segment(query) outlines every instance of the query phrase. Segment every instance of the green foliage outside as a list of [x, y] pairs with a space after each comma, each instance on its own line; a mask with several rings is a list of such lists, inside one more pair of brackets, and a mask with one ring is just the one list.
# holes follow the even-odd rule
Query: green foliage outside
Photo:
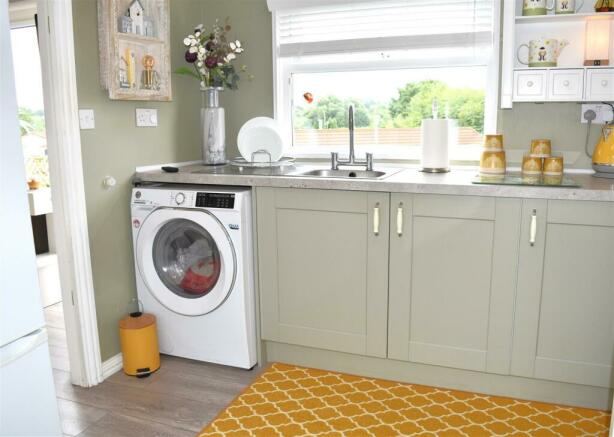
[[352, 103], [355, 108], [355, 127], [408, 128], [420, 127], [422, 119], [432, 118], [432, 100], [437, 100], [440, 109], [439, 117], [445, 116], [445, 107], [449, 109], [449, 118], [458, 119], [460, 127], [473, 127], [477, 132], [483, 133], [484, 109], [484, 91], [467, 88], [451, 88], [441, 81], [430, 80], [409, 83], [399, 90], [399, 97], [385, 104], [354, 99], [343, 99], [333, 96], [326, 96], [306, 107], [301, 105], [295, 109], [294, 128], [329, 129], [347, 127], [347, 107]]
[[20, 132], [21, 136], [23, 136], [31, 133], [36, 134], [44, 134], [45, 128], [44, 116], [42, 111], [34, 111], [28, 108], [20, 107], [18, 110], [18, 115], [20, 127]]

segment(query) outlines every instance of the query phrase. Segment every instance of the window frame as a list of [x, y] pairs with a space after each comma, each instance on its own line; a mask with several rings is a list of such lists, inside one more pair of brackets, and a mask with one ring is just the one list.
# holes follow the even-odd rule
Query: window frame
[[[341, 64], [319, 63], [307, 64], [294, 62], [292, 57], [280, 56], [280, 49], [277, 43], [278, 14], [276, 10], [272, 11], [273, 80], [274, 106], [274, 117], [281, 126], [283, 142], [290, 145], [285, 151], [285, 155], [297, 158], [317, 159], [328, 158], [331, 152], [347, 153], [347, 146], [330, 147], [324, 151], [319, 147], [293, 146], [292, 105], [292, 75], [299, 73], [312, 73], [362, 71], [375, 71], [411, 68], [433, 68], [487, 66], [487, 82], [485, 90], [484, 125], [484, 133], [497, 133], [500, 73], [501, 3], [493, 0], [493, 27], [492, 52], [486, 64], [467, 62], [431, 64], [419, 61], [403, 60], [359, 61]], [[400, 151], [398, 146], [382, 147], [375, 151], [369, 146], [355, 145], [359, 154], [366, 147], [371, 152], [375, 152], [377, 158], [397, 160], [420, 160], [420, 152], [413, 148]], [[464, 151], [454, 149], [449, 152], [452, 161], [464, 161], [473, 163], [479, 160], [478, 150], [480, 145], [469, 147]]]

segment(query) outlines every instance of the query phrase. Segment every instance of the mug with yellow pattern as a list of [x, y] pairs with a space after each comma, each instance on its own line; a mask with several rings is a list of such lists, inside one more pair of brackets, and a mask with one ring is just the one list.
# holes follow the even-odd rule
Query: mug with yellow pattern
[[564, 164], [563, 156], [558, 155], [556, 156], [551, 156], [544, 159], [543, 170], [543, 174], [547, 176], [560, 176], [563, 174]]
[[531, 156], [542, 158], [550, 156], [552, 148], [551, 144], [551, 140], [547, 139], [535, 139], [531, 141]]
[[505, 174], [506, 170], [506, 156], [505, 151], [500, 150], [494, 151], [484, 150], [482, 154], [480, 162], [480, 173], [488, 175], [498, 175]]
[[488, 134], [484, 136], [484, 150], [499, 151], [503, 150], [503, 135], [499, 134]]
[[543, 169], [543, 162], [542, 158], [535, 156], [532, 154], [524, 154], [522, 162], [522, 167], [521, 167], [523, 175], [536, 176], [541, 176]]

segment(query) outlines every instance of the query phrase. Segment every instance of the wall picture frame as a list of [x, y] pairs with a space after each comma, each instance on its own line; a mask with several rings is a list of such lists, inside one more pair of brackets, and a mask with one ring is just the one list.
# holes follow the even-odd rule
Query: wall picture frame
[[100, 80], [102, 88], [108, 90], [109, 98], [115, 100], [160, 101], [172, 101], [170, 47], [170, 15], [169, 0], [98, 0], [98, 24], [99, 38]]

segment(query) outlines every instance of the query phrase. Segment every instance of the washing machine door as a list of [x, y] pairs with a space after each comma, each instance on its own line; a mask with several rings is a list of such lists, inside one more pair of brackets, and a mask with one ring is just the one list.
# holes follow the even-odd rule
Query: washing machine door
[[161, 208], [152, 212], [143, 222], [138, 233], [136, 243], [136, 255], [139, 272], [149, 291], [163, 306], [179, 314], [193, 316], [202, 315], [213, 311], [223, 303], [233, 289], [236, 276], [236, 255], [230, 237], [221, 222], [209, 212], [204, 210], [169, 208]]

